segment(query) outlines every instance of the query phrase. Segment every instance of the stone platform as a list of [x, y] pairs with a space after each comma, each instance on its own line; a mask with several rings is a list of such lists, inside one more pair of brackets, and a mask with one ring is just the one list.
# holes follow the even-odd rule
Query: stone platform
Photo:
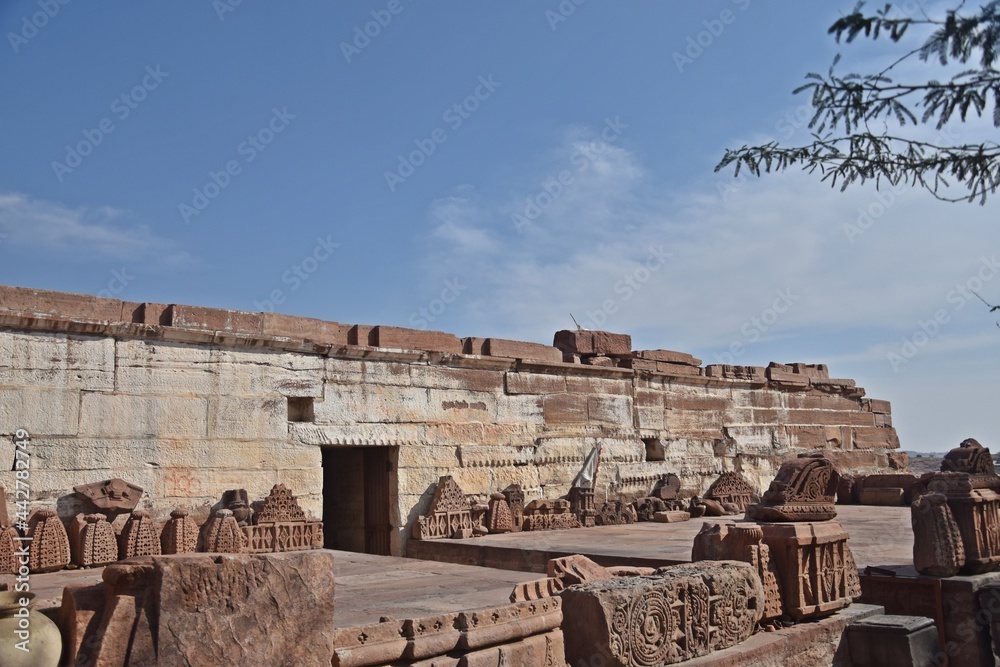
[[[704, 523], [722, 523], [734, 521], [738, 517], [707, 517], [680, 523], [642, 523], [579, 529], [510, 533], [460, 540], [443, 539], [422, 541], [412, 539], [407, 546], [407, 556], [414, 558], [529, 572], [544, 573], [548, 560], [579, 553], [606, 567], [622, 565], [657, 567], [690, 561], [694, 538]], [[850, 534], [850, 544], [858, 568], [904, 566], [912, 563], [913, 536], [908, 507], [839, 506], [837, 519]]]

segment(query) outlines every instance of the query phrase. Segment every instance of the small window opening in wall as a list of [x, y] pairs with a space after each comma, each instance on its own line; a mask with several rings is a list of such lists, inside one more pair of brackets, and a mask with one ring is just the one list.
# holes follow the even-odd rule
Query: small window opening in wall
[[287, 397], [287, 417], [289, 422], [307, 422], [311, 423], [315, 421], [314, 410], [314, 397]]
[[665, 453], [663, 444], [660, 438], [653, 437], [651, 438], [644, 438], [642, 439], [645, 446], [645, 461], [665, 461]]

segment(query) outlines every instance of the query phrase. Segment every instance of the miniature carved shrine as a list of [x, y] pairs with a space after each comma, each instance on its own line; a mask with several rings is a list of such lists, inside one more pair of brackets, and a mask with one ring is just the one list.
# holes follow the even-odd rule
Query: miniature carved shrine
[[281, 552], [321, 548], [323, 544], [323, 522], [308, 521], [291, 490], [282, 484], [277, 484], [272, 488], [270, 493], [264, 500], [259, 511], [253, 515], [253, 525], [243, 526], [242, 529], [246, 537], [246, 551], [250, 553]]
[[724, 505], [733, 505], [739, 513], [745, 512], [748, 506], [758, 501], [757, 492], [739, 472], [729, 471], [724, 473], [708, 488], [703, 497], [708, 500], [713, 500]]

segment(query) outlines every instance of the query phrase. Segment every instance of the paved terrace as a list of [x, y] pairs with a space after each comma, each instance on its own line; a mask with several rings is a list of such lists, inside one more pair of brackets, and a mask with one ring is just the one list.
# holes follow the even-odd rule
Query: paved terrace
[[[399, 619], [504, 604], [515, 584], [538, 578], [549, 558], [580, 552], [603, 564], [661, 565], [689, 561], [693, 538], [705, 521], [722, 522], [733, 518], [695, 520], [674, 524], [645, 523], [585, 529], [505, 534], [465, 540], [410, 541], [411, 552], [427, 551], [437, 559], [463, 559], [460, 563], [387, 557], [335, 551], [336, 594], [336, 623], [343, 626], [375, 622], [383, 615]], [[912, 536], [908, 507], [842, 506], [838, 518], [851, 534], [851, 544], [858, 566], [910, 566], [912, 562]], [[39, 608], [59, 606], [63, 586], [72, 583], [98, 583], [101, 579], [101, 568], [32, 575], [31, 590], [39, 596]], [[503, 569], [476, 566], [485, 562]]]
[[[416, 558], [523, 571], [544, 572], [547, 560], [573, 554], [582, 554], [605, 566], [631, 565], [656, 567], [690, 561], [693, 540], [705, 522], [720, 523], [734, 521], [742, 517], [696, 518], [691, 521], [671, 524], [649, 523], [581, 529], [502, 534], [461, 540], [408, 541], [407, 555]], [[858, 566], [904, 567], [912, 565], [913, 538], [909, 507], [838, 506], [838, 519], [851, 535], [850, 544]]]

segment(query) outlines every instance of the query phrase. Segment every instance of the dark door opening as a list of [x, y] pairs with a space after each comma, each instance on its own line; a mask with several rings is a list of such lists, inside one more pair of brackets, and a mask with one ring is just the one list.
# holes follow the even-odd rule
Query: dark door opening
[[395, 448], [387, 447], [323, 447], [322, 454], [324, 485], [323, 498], [324, 544], [326, 548], [390, 556], [392, 527], [390, 517], [391, 494]]

